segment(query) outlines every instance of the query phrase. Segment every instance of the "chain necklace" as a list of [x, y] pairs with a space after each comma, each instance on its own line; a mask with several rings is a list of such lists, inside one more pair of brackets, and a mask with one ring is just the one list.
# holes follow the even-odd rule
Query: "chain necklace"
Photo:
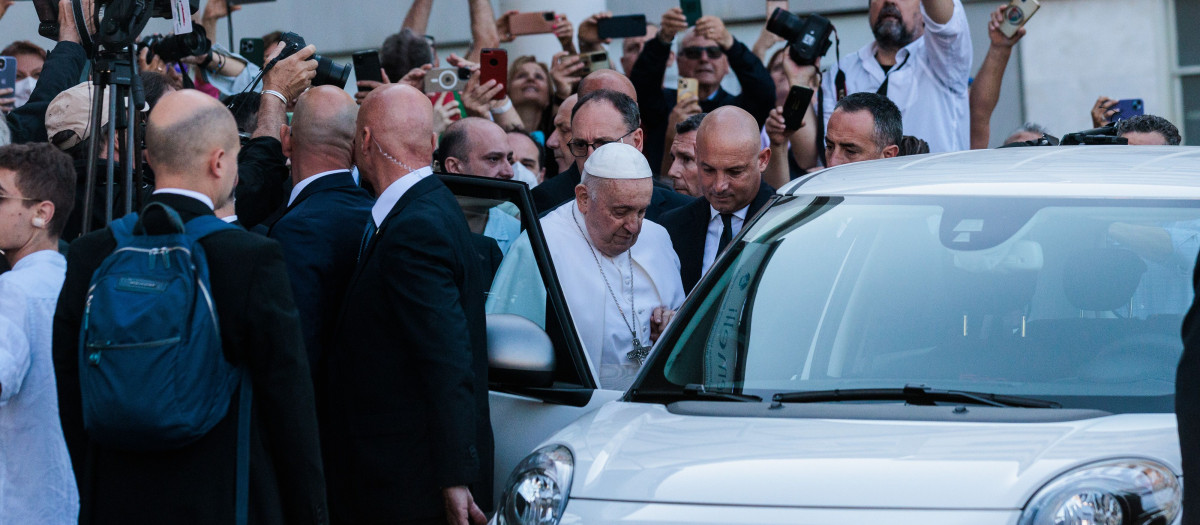
[[628, 254], [629, 261], [631, 317], [633, 317], [633, 324], [625, 314], [621, 304], [609, 282], [595, 250], [591, 243], [590, 239], [584, 231], [578, 220], [576, 213], [576, 208], [572, 207], [571, 210], [573, 219], [581, 235], [587, 244], [596, 263], [606, 287], [618, 309], [623, 321], [630, 332], [632, 337], [633, 349], [627, 353], [626, 357], [641, 366], [648, 354], [651, 348], [642, 344], [637, 334], [636, 315], [636, 309], [634, 298], [632, 255]]

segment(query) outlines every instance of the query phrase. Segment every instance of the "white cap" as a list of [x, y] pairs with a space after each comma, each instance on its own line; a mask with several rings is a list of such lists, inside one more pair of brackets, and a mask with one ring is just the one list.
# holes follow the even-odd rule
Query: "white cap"
[[622, 179], [627, 180], [651, 178], [653, 175], [645, 156], [636, 148], [630, 145], [618, 142], [613, 142], [597, 148], [585, 163], [583, 173], [584, 177], [595, 177], [609, 179]]

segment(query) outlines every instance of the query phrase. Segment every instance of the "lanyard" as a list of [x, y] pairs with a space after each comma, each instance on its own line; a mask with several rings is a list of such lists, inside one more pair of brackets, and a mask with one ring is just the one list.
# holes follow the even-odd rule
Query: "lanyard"
[[891, 69], [885, 74], [885, 79], [879, 88], [876, 93], [882, 96], [886, 97], [887, 95], [889, 82], [891, 74], [903, 68], [911, 56], [911, 52], [906, 55], [906, 56], [903, 62], [901, 62], [898, 66]]

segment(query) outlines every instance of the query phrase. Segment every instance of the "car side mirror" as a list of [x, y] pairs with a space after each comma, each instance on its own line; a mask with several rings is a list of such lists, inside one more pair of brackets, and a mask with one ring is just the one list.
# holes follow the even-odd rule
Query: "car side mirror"
[[489, 366], [489, 383], [518, 387], [547, 387], [553, 385], [556, 362], [554, 346], [549, 336], [535, 323], [521, 316], [513, 314], [489, 314], [486, 319]]

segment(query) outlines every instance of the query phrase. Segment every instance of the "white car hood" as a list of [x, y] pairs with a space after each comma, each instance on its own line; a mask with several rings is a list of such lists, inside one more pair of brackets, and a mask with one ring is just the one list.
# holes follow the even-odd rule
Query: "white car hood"
[[1117, 415], [1076, 421], [1045, 423], [970, 423], [918, 421], [695, 416], [674, 414], [659, 404], [612, 402], [564, 429], [547, 442], [566, 444], [576, 456], [571, 498], [648, 502], [769, 506], [954, 509], [1021, 509], [1036, 490], [1065, 470], [1103, 459], [1138, 457], [1161, 461], [1179, 475], [1180, 456], [1174, 414]]

